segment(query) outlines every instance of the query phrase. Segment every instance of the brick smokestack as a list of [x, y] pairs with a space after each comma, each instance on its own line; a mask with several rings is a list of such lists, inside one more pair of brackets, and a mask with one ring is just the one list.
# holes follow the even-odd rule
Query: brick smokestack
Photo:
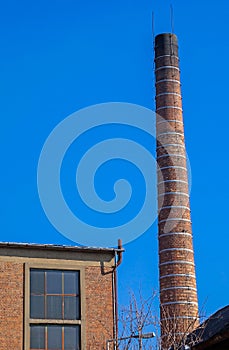
[[160, 287], [161, 321], [161, 328], [162, 342], [165, 349], [174, 344], [174, 340], [178, 344], [184, 336], [192, 330], [198, 324], [198, 310], [196, 284], [190, 212], [186, 155], [184, 137], [182, 103], [180, 84], [180, 78], [177, 37], [173, 34], [158, 34], [155, 39], [155, 59], [156, 93], [157, 133], [158, 190], [158, 204], [159, 214], [158, 218]]

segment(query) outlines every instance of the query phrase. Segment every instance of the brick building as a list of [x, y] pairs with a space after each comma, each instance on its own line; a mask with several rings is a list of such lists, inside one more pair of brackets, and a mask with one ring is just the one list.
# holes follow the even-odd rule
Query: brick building
[[106, 348], [106, 340], [116, 337], [116, 267], [120, 263], [122, 249], [94, 248], [88, 248], [64, 246], [5, 243], [0, 243], [0, 350], [33, 350], [38, 349], [49, 350], [53, 349], [70, 350], [82, 349], [93, 350]]

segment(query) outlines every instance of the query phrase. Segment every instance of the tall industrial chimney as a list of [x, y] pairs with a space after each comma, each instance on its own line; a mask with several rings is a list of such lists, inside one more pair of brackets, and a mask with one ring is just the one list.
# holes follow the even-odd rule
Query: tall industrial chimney
[[155, 39], [155, 59], [156, 93], [157, 133], [158, 190], [158, 203], [159, 215], [158, 220], [160, 287], [160, 299], [161, 331], [162, 341], [164, 345], [163, 349], [168, 349], [174, 342], [178, 344], [198, 323], [198, 309], [195, 272], [189, 199], [188, 181], [183, 123], [182, 102], [180, 86], [180, 78], [177, 37], [173, 34], [158, 34]]

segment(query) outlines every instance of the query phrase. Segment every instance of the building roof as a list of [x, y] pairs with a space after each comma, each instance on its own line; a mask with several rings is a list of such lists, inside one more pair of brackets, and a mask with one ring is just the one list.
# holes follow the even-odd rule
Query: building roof
[[14, 248], [19, 249], [17, 248], [27, 249], [50, 250], [54, 250], [78, 252], [89, 252], [95, 253], [93, 252], [100, 253], [111, 253], [115, 254], [116, 253], [122, 252], [125, 250], [122, 248], [95, 247], [77, 246], [64, 245], [48, 244], [41, 244], [27, 243], [7, 242], [0, 242], [0, 249], [3, 248]]
[[211, 350], [220, 349], [229, 349], [229, 304], [212, 315], [206, 320], [195, 330], [188, 336], [188, 341], [193, 339], [195, 343], [192, 348], [194, 350], [202, 350], [207, 349]]

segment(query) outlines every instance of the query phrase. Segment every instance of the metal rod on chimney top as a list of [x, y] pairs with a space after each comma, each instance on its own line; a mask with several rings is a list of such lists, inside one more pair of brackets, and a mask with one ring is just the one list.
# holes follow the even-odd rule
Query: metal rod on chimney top
[[169, 33], [157, 35], [155, 39], [156, 112], [157, 116], [157, 151], [158, 173], [158, 207], [159, 211], [158, 222], [159, 254], [160, 286], [160, 294], [161, 334], [165, 348], [180, 342], [184, 335], [194, 329], [198, 322], [198, 310], [195, 272], [190, 211], [188, 182], [186, 158], [183, 124], [182, 102], [180, 84], [180, 77], [178, 51], [178, 44], [176, 35]]

